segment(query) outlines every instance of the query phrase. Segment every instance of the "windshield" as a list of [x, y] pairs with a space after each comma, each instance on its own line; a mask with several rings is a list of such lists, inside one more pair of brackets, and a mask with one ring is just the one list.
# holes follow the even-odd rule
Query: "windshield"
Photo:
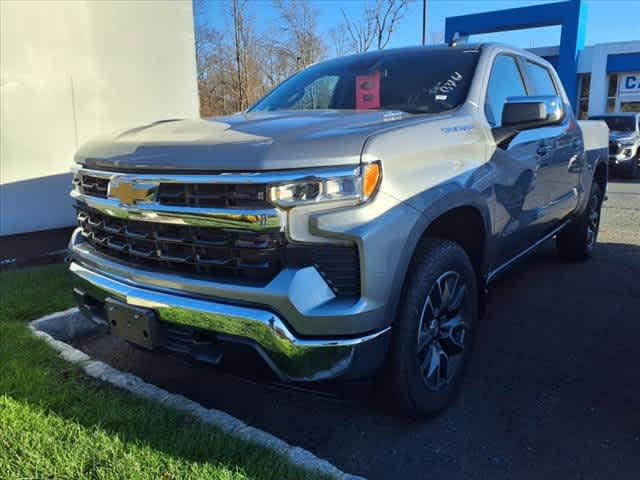
[[340, 58], [311, 66], [285, 81], [252, 107], [249, 111], [302, 110], [321, 110], [328, 109], [351, 110], [400, 110], [412, 113], [438, 113], [455, 108], [464, 102], [477, 64], [479, 50], [462, 50], [449, 48], [428, 49], [424, 49], [377, 52]]
[[631, 116], [597, 116], [589, 118], [592, 120], [601, 120], [606, 122], [610, 130], [619, 131], [635, 131], [635, 118]]

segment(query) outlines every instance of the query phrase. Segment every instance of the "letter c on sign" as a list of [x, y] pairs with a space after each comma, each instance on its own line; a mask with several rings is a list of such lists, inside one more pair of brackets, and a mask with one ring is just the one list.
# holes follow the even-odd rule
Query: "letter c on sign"
[[637, 80], [636, 76], [631, 75], [626, 77], [625, 82], [625, 89], [629, 90], [636, 89], [636, 88], [640, 89], [640, 82], [637, 82]]

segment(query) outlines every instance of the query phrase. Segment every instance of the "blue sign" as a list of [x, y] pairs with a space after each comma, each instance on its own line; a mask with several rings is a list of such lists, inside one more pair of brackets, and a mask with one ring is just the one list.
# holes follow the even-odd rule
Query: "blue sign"
[[640, 92], [640, 74], [628, 74], [622, 76], [620, 86], [620, 93], [628, 92], [632, 92], [636, 91]]

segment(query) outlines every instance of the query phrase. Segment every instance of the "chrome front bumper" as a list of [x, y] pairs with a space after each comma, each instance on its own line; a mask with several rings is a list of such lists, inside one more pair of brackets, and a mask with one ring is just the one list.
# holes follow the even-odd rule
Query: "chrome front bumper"
[[385, 357], [389, 339], [390, 327], [368, 334], [346, 338], [327, 338], [319, 339], [297, 338], [278, 315], [266, 310], [233, 305], [135, 286], [120, 279], [102, 274], [73, 261], [70, 265], [76, 289], [102, 303], [108, 298], [119, 300], [133, 306], [152, 309], [161, 323], [182, 325], [214, 332], [220, 341], [249, 344], [255, 349], [274, 372], [283, 380], [302, 381], [316, 381], [329, 379], [362, 377], [371, 373], [381, 365]]

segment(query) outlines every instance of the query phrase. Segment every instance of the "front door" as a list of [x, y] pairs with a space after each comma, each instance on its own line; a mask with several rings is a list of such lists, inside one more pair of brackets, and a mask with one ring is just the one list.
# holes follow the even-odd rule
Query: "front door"
[[[536, 129], [520, 132], [505, 148], [497, 147], [491, 158], [490, 163], [494, 171], [495, 183], [494, 235], [497, 239], [497, 252], [494, 266], [498, 266], [509, 260], [535, 242], [543, 233], [544, 213], [548, 203], [549, 195], [547, 181], [539, 181], [551, 177], [547, 172], [551, 165], [545, 159], [544, 149], [551, 147], [539, 130], [544, 129]], [[507, 97], [520, 97], [528, 95], [519, 63], [514, 55], [498, 55], [495, 59], [488, 85], [485, 106], [485, 112], [488, 122], [494, 127], [500, 127], [503, 107]]]

